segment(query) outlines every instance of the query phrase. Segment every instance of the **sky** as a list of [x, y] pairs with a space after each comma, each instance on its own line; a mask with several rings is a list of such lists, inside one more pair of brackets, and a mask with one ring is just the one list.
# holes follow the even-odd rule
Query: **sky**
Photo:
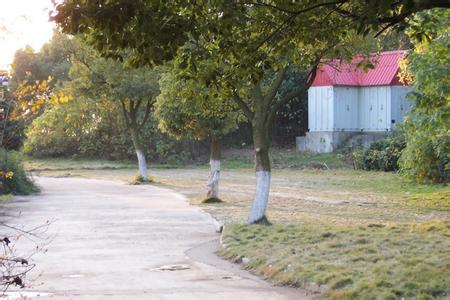
[[38, 52], [43, 44], [51, 39], [52, 33], [55, 26], [53, 23], [48, 21], [48, 14], [52, 7], [51, 0], [0, 0], [0, 69], [8, 69], [13, 59], [15, 51], [29, 45]]

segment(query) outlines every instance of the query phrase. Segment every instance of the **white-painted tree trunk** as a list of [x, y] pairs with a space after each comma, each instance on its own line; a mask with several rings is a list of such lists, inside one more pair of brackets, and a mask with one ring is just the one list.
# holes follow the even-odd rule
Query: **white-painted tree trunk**
[[220, 171], [220, 160], [212, 160], [214, 159], [210, 160], [210, 173], [208, 181], [207, 189], [207, 198], [219, 198], [219, 191]]
[[265, 215], [265, 213], [268, 203], [270, 189], [271, 175], [271, 171], [256, 171], [256, 187], [255, 198], [253, 202], [250, 214], [247, 223], [252, 224], [257, 223], [262, 220]]
[[139, 172], [140, 175], [144, 181], [148, 181], [148, 173], [146, 159], [143, 151], [139, 149], [135, 151], [136, 152], [138, 160]]

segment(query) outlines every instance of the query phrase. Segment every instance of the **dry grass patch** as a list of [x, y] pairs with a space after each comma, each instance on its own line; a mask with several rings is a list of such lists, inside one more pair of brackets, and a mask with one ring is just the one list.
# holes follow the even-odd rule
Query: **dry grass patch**
[[362, 226], [330, 226], [299, 224], [293, 225], [279, 225], [267, 226], [234, 224], [226, 226], [223, 235], [224, 248], [219, 252], [223, 257], [240, 263], [243, 257], [249, 259], [246, 268], [276, 283], [301, 287], [321, 286], [325, 296], [332, 299], [422, 299], [445, 298], [450, 295], [450, 223], [441, 221], [428, 224], [414, 225], [385, 226], [377, 224]]

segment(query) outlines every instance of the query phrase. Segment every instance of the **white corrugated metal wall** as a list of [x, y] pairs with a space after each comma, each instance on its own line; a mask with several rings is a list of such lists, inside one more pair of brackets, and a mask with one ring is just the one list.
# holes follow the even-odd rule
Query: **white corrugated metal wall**
[[394, 122], [391, 121], [392, 125], [392, 129], [395, 129], [395, 124], [399, 123], [410, 110], [412, 106], [412, 102], [407, 99], [407, 94], [411, 91], [410, 87], [404, 86], [391, 86], [391, 118]]
[[359, 130], [359, 126], [358, 99], [358, 87], [334, 87], [334, 127], [333, 125], [335, 131], [355, 131]]
[[334, 116], [333, 101], [333, 87], [329, 86], [321, 86], [317, 87], [311, 87], [308, 92], [308, 122], [310, 131], [333, 131]]
[[308, 94], [308, 115], [309, 131], [313, 132], [322, 131], [364, 131], [369, 132], [378, 131], [389, 131], [393, 129], [397, 123], [403, 119], [405, 115], [411, 107], [411, 102], [405, 97], [410, 90], [410, 87], [396, 86], [347, 87], [318, 86], [320, 87], [310, 87]]
[[361, 87], [359, 90], [359, 128], [365, 131], [386, 131], [391, 129], [391, 105], [390, 107], [391, 91], [390, 86], [374, 86], [372, 87]]

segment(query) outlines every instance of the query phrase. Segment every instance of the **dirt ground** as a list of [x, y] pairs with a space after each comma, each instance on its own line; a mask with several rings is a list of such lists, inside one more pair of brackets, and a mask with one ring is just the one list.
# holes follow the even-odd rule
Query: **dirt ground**
[[[299, 222], [332, 224], [337, 223], [347, 224], [396, 223], [417, 223], [447, 220], [450, 219], [450, 188], [443, 186], [417, 186], [401, 181], [397, 174], [377, 172], [354, 171], [349, 169], [317, 170], [278, 169], [273, 171], [270, 200], [267, 214], [270, 220], [283, 223]], [[244, 222], [252, 202], [254, 191], [254, 172], [250, 169], [229, 169], [221, 171], [220, 197], [225, 202], [218, 204], [201, 204], [202, 208], [211, 213], [222, 222]], [[204, 197], [208, 172], [207, 168], [192, 167], [194, 168], [160, 169], [149, 169], [156, 185], [170, 188], [185, 195], [195, 204], [199, 204]], [[109, 166], [84, 166], [80, 168], [59, 169], [55, 168], [40, 168], [34, 164], [32, 174], [39, 175], [65, 177], [69, 176], [130, 181], [137, 172], [133, 169], [114, 169]]]

